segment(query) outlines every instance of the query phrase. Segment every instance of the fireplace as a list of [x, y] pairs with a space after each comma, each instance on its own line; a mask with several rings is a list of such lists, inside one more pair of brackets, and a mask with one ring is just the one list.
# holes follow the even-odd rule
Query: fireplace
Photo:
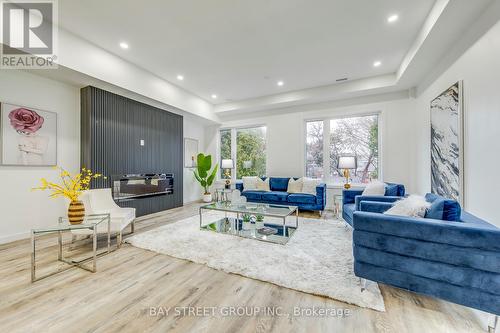
[[113, 186], [113, 197], [115, 201], [125, 201], [138, 199], [147, 197], [163, 195], [170, 195], [174, 193], [174, 178], [173, 174], [162, 173], [160, 174], [129, 174], [113, 176], [112, 178]]

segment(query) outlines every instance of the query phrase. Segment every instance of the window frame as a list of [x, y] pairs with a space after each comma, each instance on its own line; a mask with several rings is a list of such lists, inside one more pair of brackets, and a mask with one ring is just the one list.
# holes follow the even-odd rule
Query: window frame
[[[254, 128], [265, 127], [266, 131], [265, 137], [266, 149], [266, 161], [265, 172], [267, 176], [268, 170], [268, 151], [267, 147], [268, 139], [268, 126], [265, 124], [251, 124], [253, 125], [231, 126], [220, 127], [218, 130], [217, 153], [218, 162], [220, 166], [221, 160], [221, 131], [225, 131], [229, 130], [231, 134], [231, 158], [234, 164], [234, 168], [231, 174], [231, 181], [241, 180], [236, 178], [237, 176], [237, 134], [238, 130], [252, 129]], [[218, 172], [218, 180], [223, 179], [220, 172]]]
[[[363, 117], [373, 116], [377, 116], [378, 134], [378, 180], [383, 179], [383, 140], [382, 136], [383, 128], [383, 113], [380, 111], [373, 111], [371, 112], [367, 112], [344, 114], [332, 117], [317, 117], [304, 119], [303, 126], [303, 175], [307, 176], [307, 123], [312, 122], [316, 122], [323, 121], [323, 178], [320, 179], [326, 183], [335, 186], [343, 185], [343, 183], [334, 182], [333, 178], [330, 171], [330, 154], [329, 150], [330, 146], [330, 129], [331, 121], [339, 119]], [[360, 183], [350, 183], [354, 186], [363, 186], [366, 184]]]

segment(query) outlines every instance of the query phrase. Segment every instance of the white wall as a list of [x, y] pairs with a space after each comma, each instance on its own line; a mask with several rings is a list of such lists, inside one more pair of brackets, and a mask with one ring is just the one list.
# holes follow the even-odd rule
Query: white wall
[[[277, 115], [243, 119], [223, 122], [222, 127], [236, 127], [256, 125], [267, 125], [267, 175], [288, 177], [295, 176], [303, 176], [305, 172], [305, 121], [309, 119], [334, 118], [350, 115], [380, 112], [381, 116], [381, 167], [384, 180], [402, 183], [407, 185], [409, 192], [414, 181], [410, 172], [410, 157], [412, 152], [411, 148], [413, 144], [413, 126], [409, 120], [414, 109], [414, 101], [407, 98], [395, 100], [347, 106], [315, 109], [315, 106], [310, 106], [309, 110], [303, 112], [285, 113]], [[212, 135], [217, 133], [213, 130]]]
[[497, 170], [500, 163], [500, 96], [499, 84], [500, 78], [500, 23], [497, 23], [440, 76], [428, 87], [420, 87], [420, 92], [416, 100], [416, 110], [414, 120], [416, 132], [416, 138], [414, 164], [413, 172], [416, 176], [415, 189], [422, 194], [430, 190], [430, 101], [451, 85], [459, 80], [464, 81], [465, 139], [464, 155], [465, 159], [465, 208], [472, 213], [500, 227], [500, 212], [498, 208], [498, 198], [491, 192], [500, 187], [500, 181]]
[[[71, 172], [78, 172], [80, 164], [80, 88], [66, 83], [21, 71], [3, 70], [0, 76], [0, 102], [7, 102], [58, 113], [58, 164]], [[41, 177], [58, 180], [58, 173], [50, 167], [22, 167], [0, 166], [0, 210], [2, 214], [0, 221], [0, 243], [28, 237], [30, 229], [56, 224], [58, 217], [66, 215], [67, 203], [62, 199], [52, 200], [48, 198], [48, 192], [32, 192], [31, 188], [38, 185]], [[205, 151], [205, 128], [207, 121], [199, 117], [184, 113], [184, 137], [194, 138], [199, 140], [201, 151]], [[201, 199], [201, 190], [189, 169], [184, 169], [183, 199], [185, 203]], [[139, 98], [134, 94], [121, 89], [116, 93], [162, 108], [159, 103], [146, 98]], [[117, 89], [107, 89], [112, 91]]]
[[[2, 70], [0, 77], [0, 102], [8, 102], [58, 113], [58, 164], [72, 172], [79, 170], [80, 150], [80, 97], [78, 88], [24, 72], [9, 70]], [[14, 167], [0, 166], [0, 211], [2, 215], [0, 222], [0, 243], [27, 237], [31, 228], [53, 225], [57, 222], [58, 217], [64, 215], [67, 208], [63, 199], [50, 200], [47, 193], [38, 191], [32, 193], [31, 188], [38, 185], [41, 177], [56, 179], [58, 172], [49, 167]]]
[[63, 29], [59, 29], [59, 52], [58, 63], [66, 67], [128, 90], [133, 92], [186, 111], [193, 114], [213, 121], [217, 121], [217, 116], [213, 111], [213, 105], [185, 90], [103, 49]]
[[413, 101], [406, 99], [318, 110], [311, 109], [310, 111], [284, 114], [224, 122], [221, 127], [235, 127], [255, 125], [267, 125], [267, 175], [272, 176], [303, 176], [305, 169], [305, 121], [309, 119], [330, 118], [377, 112], [381, 112], [381, 144], [382, 150], [381, 163], [384, 180], [400, 182], [410, 185], [409, 164], [411, 138], [412, 126], [407, 120], [413, 109]]
[[[183, 200], [185, 204], [191, 202], [201, 200], [203, 192], [201, 187], [199, 183], [195, 180], [192, 169], [184, 168], [183, 171]], [[190, 138], [198, 140], [199, 144], [199, 151], [205, 153], [206, 153], [205, 136], [205, 125], [195, 118], [190, 116], [184, 116], [184, 138]]]

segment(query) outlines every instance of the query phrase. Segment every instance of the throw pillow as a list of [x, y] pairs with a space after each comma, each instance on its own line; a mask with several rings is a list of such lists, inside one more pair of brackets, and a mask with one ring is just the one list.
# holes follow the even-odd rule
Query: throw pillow
[[303, 180], [301, 193], [316, 195], [316, 187], [317, 187], [319, 183], [319, 179], [315, 179], [304, 177]]
[[301, 178], [295, 180], [292, 178], [289, 179], [287, 191], [289, 193], [301, 193], [302, 191], [303, 183], [303, 179]]
[[244, 191], [251, 190], [257, 190], [257, 183], [258, 177], [254, 176], [246, 176], [242, 177]]
[[396, 184], [394, 184], [386, 183], [385, 194], [385, 196], [398, 196], [399, 192], [399, 186]]
[[368, 184], [367, 185], [362, 193], [363, 196], [384, 196], [385, 192], [385, 188], [386, 184], [380, 181], [376, 180], [374, 181], [373, 181]]
[[425, 200], [423, 196], [414, 195], [410, 195], [409, 197], [403, 199], [396, 202], [393, 207], [392, 207], [383, 214], [392, 215], [404, 216], [415, 217], [425, 217], [426, 212], [428, 208], [429, 208], [431, 204]]
[[448, 199], [429, 192], [426, 196], [426, 200], [431, 203], [431, 205], [425, 216], [427, 218], [442, 220], [451, 221], [461, 221], [461, 208], [460, 204], [456, 200]]
[[266, 178], [266, 180], [263, 180], [259, 178], [257, 178], [256, 185], [258, 191], [265, 191], [269, 192], [270, 190], [269, 178]]

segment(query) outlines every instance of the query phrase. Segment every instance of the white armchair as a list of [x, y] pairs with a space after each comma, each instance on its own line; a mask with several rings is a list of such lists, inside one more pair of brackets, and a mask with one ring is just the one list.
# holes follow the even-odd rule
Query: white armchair
[[[110, 214], [111, 222], [110, 221], [111, 233], [118, 234], [117, 242], [118, 246], [122, 243], [123, 231], [126, 228], [130, 225], [132, 234], [134, 231], [134, 222], [136, 217], [135, 212], [135, 208], [123, 208], [118, 206], [113, 200], [110, 187], [103, 189], [94, 189], [86, 191], [81, 195], [81, 199], [85, 207], [85, 212], [87, 215], [96, 214]], [[84, 229], [85, 230], [73, 230], [72, 232], [74, 236], [79, 235], [88, 235], [93, 231]], [[107, 223], [103, 223], [102, 225], [98, 226], [97, 231], [99, 234], [107, 233]]]

